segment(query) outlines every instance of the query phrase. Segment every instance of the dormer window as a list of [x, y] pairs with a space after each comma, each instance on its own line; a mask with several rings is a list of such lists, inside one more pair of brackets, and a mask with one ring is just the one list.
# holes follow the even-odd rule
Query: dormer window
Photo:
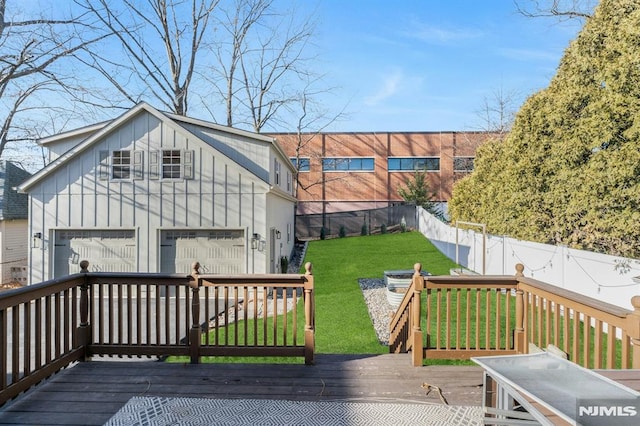
[[124, 180], [136, 180], [143, 179], [143, 152], [139, 150], [116, 150], [112, 151], [99, 151], [99, 180], [106, 180], [121, 181]]
[[162, 150], [162, 178], [169, 179], [177, 179], [181, 178], [181, 171], [182, 167], [181, 162], [181, 150]]
[[164, 149], [162, 151], [150, 151], [149, 167], [150, 169], [149, 178], [153, 180], [162, 179], [194, 179], [194, 150]]
[[123, 150], [121, 151], [113, 151], [112, 155], [111, 178], [114, 179], [130, 179], [131, 175], [131, 152], [128, 150]]

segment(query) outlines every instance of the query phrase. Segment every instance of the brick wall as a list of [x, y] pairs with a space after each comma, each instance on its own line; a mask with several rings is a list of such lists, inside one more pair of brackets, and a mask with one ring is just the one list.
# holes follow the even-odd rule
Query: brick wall
[[[435, 194], [434, 201], [447, 202], [451, 196], [454, 181], [468, 173], [454, 171], [454, 157], [474, 157], [477, 147], [492, 135], [485, 132], [360, 132], [362, 133], [272, 134], [290, 157], [296, 157], [296, 150], [301, 158], [308, 158], [310, 162], [310, 171], [299, 173], [299, 184], [297, 195], [299, 202], [298, 214], [334, 211], [356, 210], [383, 207], [392, 202], [402, 201], [396, 190], [409, 178], [413, 175], [413, 171], [388, 171], [388, 157], [426, 157], [439, 158], [440, 170], [427, 172], [429, 186]], [[347, 158], [362, 157], [374, 159], [374, 171], [338, 171], [322, 172], [322, 158]]]

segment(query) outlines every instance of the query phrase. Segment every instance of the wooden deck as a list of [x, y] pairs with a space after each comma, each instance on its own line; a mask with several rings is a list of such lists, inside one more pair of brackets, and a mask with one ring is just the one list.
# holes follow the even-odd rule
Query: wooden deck
[[111, 417], [133, 396], [268, 399], [320, 401], [385, 402], [414, 404], [419, 403], [443, 404], [435, 390], [426, 395], [423, 383], [439, 387], [450, 405], [481, 405], [482, 391], [482, 369], [474, 366], [442, 366], [412, 367], [409, 354], [391, 354], [372, 356], [316, 355], [316, 365], [310, 366], [299, 364], [292, 365], [236, 364], [169, 364], [152, 361], [125, 360], [121, 361], [95, 361], [80, 363], [61, 372], [0, 409], [0, 424], [43, 425], [102, 425]]

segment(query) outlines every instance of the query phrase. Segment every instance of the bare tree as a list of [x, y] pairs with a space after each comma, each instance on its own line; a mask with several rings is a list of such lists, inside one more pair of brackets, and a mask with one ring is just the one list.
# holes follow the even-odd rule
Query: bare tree
[[[34, 129], [40, 127], [35, 124], [39, 115], [49, 108], [57, 108], [50, 99], [62, 97], [71, 90], [73, 79], [63, 71], [69, 67], [58, 66], [79, 50], [88, 47], [101, 37], [90, 37], [83, 40], [78, 36], [85, 27], [80, 16], [63, 19], [51, 19], [38, 15], [28, 19], [28, 14], [15, 8], [7, 9], [7, 0], [0, 0], [0, 101], [2, 105], [0, 116], [0, 156], [7, 147], [20, 151], [27, 145], [33, 147]], [[37, 165], [30, 165], [33, 169]]]
[[[225, 101], [225, 124], [230, 127], [234, 126], [235, 102], [238, 95], [237, 73], [241, 58], [248, 50], [246, 39], [250, 36], [250, 32], [253, 27], [260, 24], [261, 19], [268, 14], [273, 0], [236, 0], [229, 6], [221, 7], [218, 12], [215, 25], [219, 33], [214, 49], [214, 53], [217, 63], [210, 68], [214, 78], [210, 79], [205, 77], [216, 89], [218, 96]], [[212, 116], [216, 114], [212, 111]]]
[[186, 115], [188, 110], [190, 89], [203, 44], [206, 40], [210, 16], [218, 4], [218, 0], [121, 0], [117, 2], [109, 0], [74, 0], [86, 13], [95, 18], [95, 29], [117, 38], [123, 55], [115, 55], [112, 49], [86, 49], [79, 58], [102, 75], [126, 101], [134, 104], [147, 97], [151, 97], [169, 110], [180, 115]]
[[343, 176], [339, 174], [327, 176], [323, 175], [320, 179], [310, 181], [306, 180], [303, 182], [300, 178], [301, 159], [306, 158], [313, 159], [318, 161], [322, 161], [322, 153], [314, 150], [312, 140], [317, 137], [328, 127], [338, 121], [345, 119], [347, 115], [344, 108], [336, 114], [334, 114], [320, 106], [316, 99], [323, 93], [329, 93], [331, 89], [323, 90], [312, 90], [313, 84], [308, 84], [298, 95], [299, 102], [295, 105], [295, 110], [291, 113], [297, 117], [296, 122], [296, 127], [294, 153], [294, 164], [296, 168], [296, 179], [294, 185], [296, 195], [299, 190], [305, 191], [309, 191], [312, 187], [336, 180], [343, 180], [348, 185], [347, 179]]
[[541, 17], [550, 17], [557, 18], [561, 20], [574, 19], [584, 20], [590, 18], [594, 8], [597, 4], [599, 0], [519, 0], [521, 1], [514, 0], [517, 12], [526, 17], [534, 18]]
[[493, 90], [491, 94], [483, 98], [482, 104], [476, 113], [480, 122], [480, 130], [493, 133], [500, 139], [504, 138], [510, 131], [521, 99], [517, 91], [513, 90], [505, 91], [502, 86], [497, 89]]
[[218, 95], [224, 100], [226, 125], [249, 127], [258, 133], [269, 123], [273, 129], [283, 123], [280, 112], [300, 102], [299, 87], [318, 77], [313, 73], [311, 63], [314, 57], [308, 52], [315, 29], [315, 24], [310, 15], [299, 14], [294, 8], [283, 12], [275, 9], [273, 0], [232, 0], [230, 7], [221, 7], [216, 23], [219, 34], [214, 50], [217, 61], [210, 69], [215, 78], [211, 81]]

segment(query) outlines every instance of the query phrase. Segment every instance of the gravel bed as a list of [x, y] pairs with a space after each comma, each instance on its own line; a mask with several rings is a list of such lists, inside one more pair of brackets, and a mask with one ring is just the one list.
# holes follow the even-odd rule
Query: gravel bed
[[389, 303], [387, 299], [384, 279], [359, 279], [359, 285], [362, 291], [366, 303], [368, 307], [369, 314], [377, 336], [381, 344], [386, 346], [389, 342], [389, 326], [391, 318], [395, 311]]

